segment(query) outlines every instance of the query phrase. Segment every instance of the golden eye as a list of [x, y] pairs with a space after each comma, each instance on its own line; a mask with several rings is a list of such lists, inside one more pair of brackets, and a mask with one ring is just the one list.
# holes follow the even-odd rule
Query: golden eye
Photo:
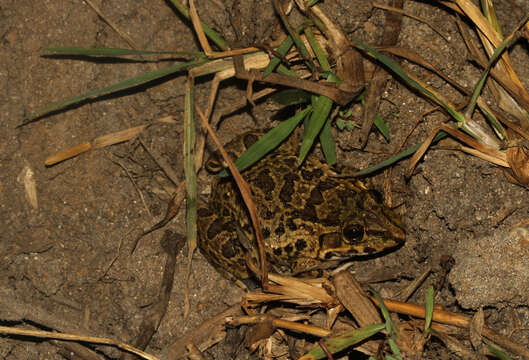
[[345, 227], [342, 232], [344, 238], [347, 242], [352, 243], [357, 242], [363, 239], [364, 234], [364, 230], [362, 226], [355, 224], [350, 224]]

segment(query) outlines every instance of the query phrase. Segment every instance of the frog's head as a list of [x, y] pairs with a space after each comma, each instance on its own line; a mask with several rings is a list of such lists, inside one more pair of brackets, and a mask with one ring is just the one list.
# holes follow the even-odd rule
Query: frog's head
[[391, 209], [384, 204], [380, 193], [374, 190], [368, 190], [357, 193], [353, 204], [348, 205], [349, 209], [355, 209], [344, 216], [341, 221], [340, 232], [333, 232], [320, 235], [319, 242], [320, 247], [319, 258], [323, 260], [343, 260], [354, 256], [369, 255], [397, 247], [405, 242], [405, 233], [403, 225], [398, 215]]

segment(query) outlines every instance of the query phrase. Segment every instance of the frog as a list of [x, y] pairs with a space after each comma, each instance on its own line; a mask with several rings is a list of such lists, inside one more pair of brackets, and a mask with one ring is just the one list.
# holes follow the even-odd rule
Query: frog
[[[283, 275], [296, 275], [336, 268], [342, 262], [359, 257], [377, 255], [399, 247], [405, 242], [405, 230], [399, 214], [385, 204], [380, 193], [361, 182], [341, 175], [351, 173], [352, 169], [345, 166], [330, 166], [312, 151], [299, 166], [295, 141], [289, 141], [282, 144], [241, 174], [249, 186], [261, 225], [267, 262], [271, 270]], [[242, 280], [253, 278], [255, 274], [250, 270], [248, 261], [259, 265], [258, 247], [249, 213], [238, 188], [232, 176], [214, 178], [207, 205], [200, 205], [197, 210], [198, 246], [202, 253], [219, 272], [229, 279]], [[256, 142], [264, 134], [265, 130], [253, 130], [240, 135], [225, 145], [226, 152], [234, 159]], [[211, 173], [223, 170], [223, 159], [218, 151], [211, 155], [205, 166]]]

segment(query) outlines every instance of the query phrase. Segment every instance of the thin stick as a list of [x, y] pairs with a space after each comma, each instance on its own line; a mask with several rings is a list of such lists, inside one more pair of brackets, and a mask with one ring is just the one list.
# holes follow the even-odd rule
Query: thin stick
[[44, 331], [21, 329], [3, 326], [0, 326], [0, 333], [10, 335], [16, 335], [32, 337], [53, 339], [71, 341], [77, 341], [84, 342], [107, 345], [116, 347], [122, 350], [127, 351], [142, 357], [142, 358], [150, 360], [158, 360], [160, 359], [133, 347], [125, 343], [113, 339], [97, 337], [75, 335], [73, 334], [59, 333]]

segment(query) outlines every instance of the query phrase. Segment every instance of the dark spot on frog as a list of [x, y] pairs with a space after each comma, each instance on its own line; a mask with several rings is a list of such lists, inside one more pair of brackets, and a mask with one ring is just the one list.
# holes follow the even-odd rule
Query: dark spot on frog
[[300, 211], [299, 212], [299, 217], [303, 219], [304, 220], [315, 223], [319, 221], [318, 220], [316, 210], [314, 205], [309, 203], [307, 203], [304, 209]]
[[225, 224], [221, 219], [217, 218], [211, 224], [208, 228], [207, 231], [207, 237], [208, 239], [212, 239], [219, 233], [224, 230]]
[[306, 241], [300, 239], [296, 241], [295, 246], [298, 251], [301, 251], [307, 247], [307, 245]]
[[235, 245], [232, 239], [230, 239], [223, 244], [221, 249], [222, 253], [223, 256], [228, 259], [232, 258], [236, 256], [238, 252], [235, 247]]
[[286, 221], [286, 224], [289, 229], [289, 230], [293, 231], [297, 229], [297, 227], [293, 220], [293, 217], [288, 217]]
[[200, 217], [208, 217], [212, 215], [212, 212], [207, 208], [203, 207], [199, 207], [197, 211], [197, 215]]
[[273, 251], [273, 253], [277, 256], [281, 256], [282, 252], [282, 249], [280, 248], [275, 248]]
[[283, 160], [289, 168], [291, 170], [297, 167], [297, 160], [295, 156], [289, 156]]
[[310, 194], [310, 200], [314, 205], [318, 205], [323, 203], [323, 197], [321, 191], [316, 188], [312, 190]]
[[229, 151], [228, 150], [228, 154], [230, 158], [230, 159], [234, 160], [233, 161], [238, 158], [238, 156], [235, 152]]
[[280, 192], [279, 196], [281, 201], [285, 203], [290, 202], [295, 191], [294, 183], [299, 180], [299, 176], [298, 175], [293, 173], [290, 173], [284, 176], [284, 184], [280, 191]]
[[265, 239], [269, 237], [270, 235], [270, 230], [268, 228], [264, 228], [262, 231], [262, 234]]
[[247, 149], [257, 142], [258, 138], [255, 134], [249, 133], [245, 135], [244, 134], [243, 141], [244, 145], [246, 149]]
[[284, 247], [285, 252], [289, 254], [292, 253], [292, 252], [294, 249], [292, 245], [290, 244]]
[[278, 236], [284, 235], [285, 231], [283, 223], [280, 223], [276, 229], [275, 229], [274, 233]]
[[327, 180], [323, 180], [318, 183], [317, 188], [318, 189], [322, 192], [332, 189], [339, 185], [339, 183], [335, 181]]
[[274, 215], [274, 214], [270, 209], [266, 209], [266, 211], [265, 212], [261, 214], [261, 217], [266, 220], [272, 219]]
[[270, 200], [272, 199], [272, 191], [273, 191], [275, 187], [275, 183], [273, 179], [269, 174], [269, 170], [266, 169], [257, 174], [255, 183], [260, 190], [264, 193], [265, 197], [265, 199]]
[[308, 181], [312, 180], [312, 175], [313, 173], [311, 171], [304, 169], [301, 170], [301, 175], [304, 180]]

